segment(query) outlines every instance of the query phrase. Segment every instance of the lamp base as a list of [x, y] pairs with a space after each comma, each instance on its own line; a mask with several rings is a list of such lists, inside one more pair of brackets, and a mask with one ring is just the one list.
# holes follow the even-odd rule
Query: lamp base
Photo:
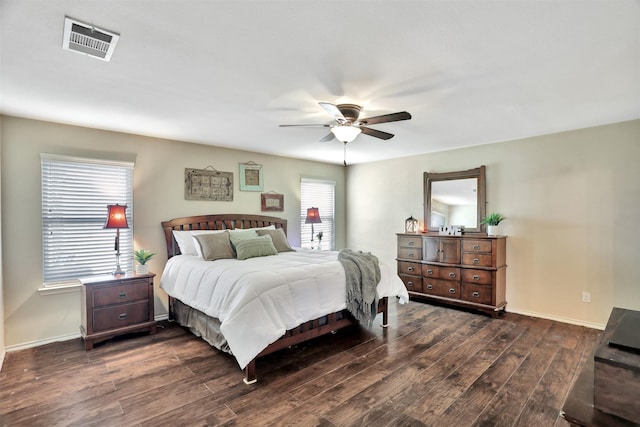
[[114, 275], [120, 275], [125, 274], [125, 271], [121, 269], [120, 265], [117, 265], [115, 270], [111, 273]]

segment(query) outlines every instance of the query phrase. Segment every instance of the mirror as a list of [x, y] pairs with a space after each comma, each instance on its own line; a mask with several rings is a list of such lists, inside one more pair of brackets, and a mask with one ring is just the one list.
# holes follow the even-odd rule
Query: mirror
[[484, 233], [484, 225], [480, 223], [485, 216], [485, 166], [465, 171], [442, 173], [424, 173], [424, 210], [425, 231], [438, 231], [441, 225], [463, 225], [466, 233]]

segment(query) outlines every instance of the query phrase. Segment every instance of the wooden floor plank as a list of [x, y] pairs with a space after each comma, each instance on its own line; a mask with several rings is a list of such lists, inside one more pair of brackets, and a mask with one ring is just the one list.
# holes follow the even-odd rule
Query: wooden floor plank
[[0, 376], [0, 426], [78, 425], [115, 426], [196, 425], [247, 426], [278, 425], [330, 427], [394, 425], [411, 426], [446, 426], [555, 425], [567, 427], [557, 416], [577, 370], [583, 364], [598, 335], [598, 331], [509, 313], [497, 319], [471, 312], [415, 302], [403, 305], [391, 300], [389, 328], [383, 330], [377, 322], [370, 330], [357, 326], [270, 355], [258, 361], [259, 382], [251, 387], [244, 384], [236, 359], [213, 348], [174, 323], [161, 322], [156, 335], [134, 334], [98, 343], [92, 351], [85, 351], [81, 340], [72, 340], [7, 354]]

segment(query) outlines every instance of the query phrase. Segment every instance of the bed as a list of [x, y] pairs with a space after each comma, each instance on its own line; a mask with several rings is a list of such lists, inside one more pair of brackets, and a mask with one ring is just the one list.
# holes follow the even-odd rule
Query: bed
[[[291, 248], [286, 238], [287, 220], [270, 216], [239, 214], [216, 214], [178, 218], [163, 222], [168, 258], [159, 286], [169, 295], [169, 318], [190, 330], [218, 349], [233, 354], [244, 373], [244, 382], [250, 384], [257, 381], [256, 360], [260, 357], [351, 325], [358, 322], [347, 308], [345, 269], [338, 260], [338, 252]], [[376, 298], [371, 315], [382, 314], [382, 327], [388, 325], [388, 298], [396, 296], [403, 302], [408, 301], [408, 295], [402, 281], [386, 265], [380, 264]], [[256, 244], [262, 247], [266, 240], [273, 243], [268, 250], [276, 249], [275, 253], [253, 255]], [[225, 255], [226, 239], [233, 241], [233, 255]], [[248, 234], [260, 236], [243, 240]]]

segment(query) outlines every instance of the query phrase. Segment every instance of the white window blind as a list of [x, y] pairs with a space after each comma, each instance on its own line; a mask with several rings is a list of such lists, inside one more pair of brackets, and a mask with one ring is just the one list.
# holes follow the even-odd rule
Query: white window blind
[[[335, 208], [335, 182], [330, 181], [301, 178], [301, 209], [300, 213], [301, 223], [301, 247], [318, 249], [331, 250], [335, 250], [335, 226], [334, 222]], [[314, 236], [311, 242], [311, 224], [305, 224], [307, 210], [312, 207], [318, 208], [322, 223], [313, 224]], [[318, 246], [317, 233], [322, 231], [323, 236], [319, 248]]]
[[41, 154], [42, 198], [43, 277], [44, 285], [72, 281], [81, 277], [110, 273], [116, 268], [115, 243], [116, 229], [103, 229], [108, 212], [107, 205], [116, 203], [127, 206], [126, 214], [129, 229], [120, 229], [120, 238], [121, 268], [126, 271], [133, 271], [133, 163], [125, 162], [114, 162], [45, 154]]

